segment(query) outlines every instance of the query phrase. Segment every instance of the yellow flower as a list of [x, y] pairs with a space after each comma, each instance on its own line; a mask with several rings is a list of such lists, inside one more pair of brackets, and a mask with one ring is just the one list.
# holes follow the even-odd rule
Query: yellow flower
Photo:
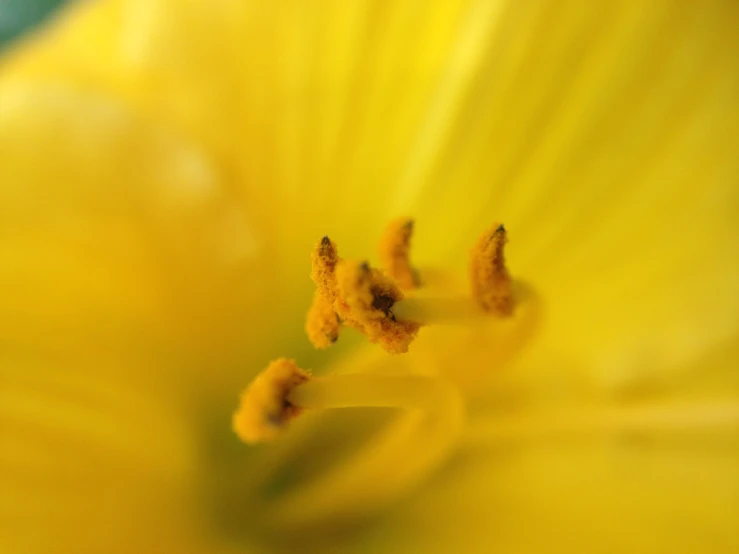
[[[79, 3], [4, 56], [0, 70], [0, 552], [480, 552], [735, 552], [739, 547], [736, 512], [739, 495], [739, 186], [739, 64], [739, 8], [731, 0], [624, 2], [460, 2], [111, 0]], [[454, 294], [463, 289], [468, 253], [482, 231], [499, 220], [508, 228], [507, 267], [534, 290], [543, 307], [481, 325], [421, 328], [408, 354], [390, 356], [358, 335], [345, 334], [331, 351], [315, 351], [304, 334], [304, 318], [311, 301], [310, 251], [327, 234], [355, 259], [372, 258], [386, 223], [406, 214], [416, 221], [411, 256], [434, 290]], [[342, 467], [399, 417], [392, 411], [370, 408], [307, 414], [267, 447], [242, 445], [229, 426], [241, 390], [269, 361], [284, 355], [319, 373], [391, 374], [413, 387], [430, 376], [459, 390], [465, 420], [450, 401], [434, 429], [460, 428], [433, 464], [414, 466], [438, 435], [406, 433], [363, 487], [341, 490]], [[269, 519], [292, 498], [295, 518]], [[321, 509], [349, 490], [339, 514]]]

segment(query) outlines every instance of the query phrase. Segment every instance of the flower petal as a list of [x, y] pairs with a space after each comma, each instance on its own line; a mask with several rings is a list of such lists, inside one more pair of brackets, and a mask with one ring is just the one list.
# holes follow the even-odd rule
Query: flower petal
[[[212, 367], [218, 364], [212, 353], [221, 352], [225, 359], [234, 354], [246, 324], [269, 300], [269, 282], [256, 270], [268, 263], [248, 211], [228, 200], [219, 166], [191, 142], [112, 100], [63, 85], [42, 87], [7, 78], [0, 86], [0, 141], [3, 150], [0, 243], [0, 294], [4, 315], [1, 325], [4, 348], [52, 351], [77, 356], [96, 356], [96, 349], [148, 352], [149, 356], [185, 360], [207, 356]], [[281, 322], [277, 318], [263, 317], [264, 331]]]
[[[414, 549], [425, 552], [570, 552], [574, 551], [685, 552], [729, 553], [739, 548], [739, 538], [733, 518], [739, 487], [739, 434], [739, 341], [735, 340], [696, 363], [680, 369], [680, 379], [671, 378], [671, 387], [653, 386], [610, 397], [587, 382], [565, 382], [543, 371], [531, 376], [526, 387], [520, 381], [499, 386], [496, 396], [474, 415], [468, 443], [451, 466], [417, 496], [398, 506], [367, 539], [366, 552], [373, 552], [383, 544], [392, 544], [396, 552]], [[428, 533], [419, 533], [417, 529], [434, 529]]]
[[733, 286], [739, 275], [733, 246], [739, 238], [735, 217], [739, 168], [731, 146], [739, 139], [739, 118], [734, 100], [739, 92], [735, 7], [719, 1], [677, 6], [669, 1], [606, 7], [579, 0], [527, 5], [499, 2], [368, 4], [360, 2], [263, 4], [223, 1], [204, 11], [198, 2], [112, 2], [80, 10], [73, 22], [10, 63], [10, 71], [37, 82], [65, 79], [119, 98], [199, 141], [228, 170], [236, 204], [257, 207], [251, 215], [274, 257], [275, 285], [286, 305], [309, 306], [310, 283], [292, 278], [315, 240], [327, 233], [340, 237], [346, 251], [367, 254], [392, 212], [409, 212], [418, 222], [413, 259], [460, 266], [473, 239], [494, 220], [504, 220], [511, 233], [509, 257], [512, 272], [532, 281], [549, 303], [550, 322], [542, 341], [581, 356], [609, 380], [622, 370], [618, 359], [648, 358], [655, 371], [724, 339], [736, 330], [739, 301]]
[[130, 552], [150, 543], [168, 551], [189, 552], [202, 529], [198, 524], [197, 504], [190, 486], [197, 461], [192, 434], [183, 415], [155, 395], [132, 382], [103, 376], [122, 373], [101, 355], [94, 367], [81, 368], [35, 357], [4, 356], [0, 366], [0, 419], [3, 431], [0, 440], [0, 530], [0, 548], [7, 552]]

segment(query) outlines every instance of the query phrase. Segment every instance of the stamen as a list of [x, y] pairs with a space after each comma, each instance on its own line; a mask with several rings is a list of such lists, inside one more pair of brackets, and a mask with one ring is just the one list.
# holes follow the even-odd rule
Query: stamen
[[340, 261], [336, 245], [325, 235], [313, 250], [311, 278], [317, 286], [312, 303], [307, 316], [305, 329], [309, 339], [316, 348], [325, 349], [329, 347], [338, 340], [340, 325], [339, 319], [335, 311], [334, 304], [337, 294], [335, 271], [336, 266]]
[[456, 389], [440, 379], [418, 376], [397, 376], [370, 374], [346, 374], [313, 379], [292, 389], [287, 398], [291, 404], [303, 408], [326, 409], [362, 407], [398, 408], [406, 411], [393, 424], [349, 459], [279, 500], [270, 516], [276, 525], [306, 525], [333, 517], [350, 517], [371, 511], [385, 504], [422, 480], [445, 460], [460, 436], [463, 414], [461, 399]]
[[410, 239], [413, 231], [413, 221], [408, 218], [401, 218], [392, 222], [387, 228], [380, 245], [380, 255], [387, 269], [389, 276], [365, 263], [351, 262], [340, 259], [335, 244], [325, 236], [313, 251], [311, 276], [317, 288], [306, 322], [306, 331], [312, 343], [322, 349], [331, 346], [338, 338], [341, 323], [351, 326], [368, 336], [371, 342], [380, 344], [386, 351], [395, 354], [406, 353], [422, 324], [465, 324], [481, 320], [490, 315], [512, 316], [515, 304], [514, 285], [505, 265], [503, 251], [507, 238], [503, 225], [495, 226], [483, 235], [472, 250], [469, 265], [473, 299], [457, 298], [412, 298], [405, 301], [401, 288], [412, 289], [418, 287], [419, 279], [409, 260]]
[[513, 310], [513, 304], [511, 278], [505, 266], [503, 250], [507, 240], [506, 230], [502, 224], [493, 227], [481, 236], [471, 253], [469, 267], [472, 291], [474, 299], [484, 311], [502, 316], [509, 316]]
[[331, 346], [338, 340], [340, 329], [340, 320], [334, 309], [332, 300], [325, 294], [316, 291], [314, 295], [313, 302], [308, 314], [306, 324], [306, 332], [311, 342], [316, 348], [325, 349]]
[[471, 299], [464, 297], [453, 297], [445, 298], [425, 297], [423, 298], [406, 298], [396, 303], [393, 308], [396, 319], [400, 321], [413, 321], [423, 325], [469, 324], [489, 316]]
[[304, 409], [367, 408], [397, 408], [404, 411], [390, 426], [366, 444], [348, 460], [282, 497], [266, 512], [267, 519], [277, 525], [301, 525], [338, 516], [352, 516], [371, 511], [383, 505], [424, 479], [446, 459], [461, 435], [463, 415], [463, 405], [459, 391], [444, 380], [423, 376], [364, 374], [339, 374], [327, 377], [314, 377], [299, 368], [293, 360], [280, 359], [271, 363], [266, 370], [256, 377], [242, 395], [240, 407], [234, 415], [234, 429], [240, 438], [248, 443], [271, 440], [295, 417]]
[[313, 251], [312, 258], [312, 270], [311, 277], [317, 287], [317, 292], [327, 297], [333, 301], [336, 295], [336, 285], [335, 270], [336, 266], [341, 260], [336, 245], [330, 240], [328, 236], [324, 236]]
[[395, 354], [407, 352], [408, 346], [417, 334], [420, 324], [412, 321], [398, 321], [391, 310], [395, 303], [403, 298], [403, 294], [391, 279], [382, 274], [379, 270], [372, 268], [365, 262], [344, 261], [337, 265], [336, 272], [338, 299], [334, 306], [339, 316], [345, 324], [355, 327], [366, 335], [371, 342], [380, 344], [386, 351]]
[[[423, 374], [433, 374], [443, 376], [474, 397], [484, 389], [483, 384], [496, 375], [523, 351], [539, 330], [544, 313], [544, 306], [535, 288], [524, 281], [514, 280], [512, 284], [514, 311], [509, 317], [497, 317], [483, 311], [471, 297], [433, 298], [414, 298], [401, 301], [394, 306], [394, 312], [399, 320], [406, 316], [427, 326], [415, 345], [414, 356], [410, 361]], [[486, 360], [484, 364], [459, 364], [459, 353], [464, 353], [464, 359]]]
[[390, 353], [406, 353], [421, 324], [410, 321], [398, 322], [391, 310], [395, 302], [403, 298], [403, 294], [393, 280], [376, 269], [370, 268], [367, 263], [349, 262], [340, 258], [335, 244], [328, 237], [324, 237], [313, 251], [311, 276], [317, 287], [306, 321], [306, 331], [311, 342], [318, 348], [328, 348], [338, 339], [340, 323], [351, 326], [366, 334], [371, 342], [379, 344]]
[[244, 391], [241, 396], [239, 409], [233, 415], [232, 425], [235, 432], [245, 443], [252, 444], [271, 440], [279, 435], [282, 429], [290, 420], [299, 415], [301, 408], [288, 401], [288, 393], [296, 386], [310, 379], [310, 374], [298, 367], [294, 360], [281, 358], [272, 362]]
[[393, 221], [387, 226], [379, 247], [379, 255], [382, 265], [389, 275], [396, 280], [400, 288], [404, 290], [411, 290], [419, 287], [420, 282], [418, 272], [411, 266], [409, 257], [410, 247], [410, 242], [413, 232], [414, 221], [409, 218], [400, 218]]
[[[426, 296], [406, 298], [393, 304], [393, 312], [397, 320], [405, 320], [414, 321], [423, 325], [464, 325], [487, 322], [491, 320], [490, 313], [484, 311], [476, 301], [469, 297], [460, 296], [454, 297], [435, 297]], [[538, 308], [539, 301], [534, 290], [527, 283], [517, 280], [511, 280], [511, 303], [517, 311], [524, 304], [536, 303]]]

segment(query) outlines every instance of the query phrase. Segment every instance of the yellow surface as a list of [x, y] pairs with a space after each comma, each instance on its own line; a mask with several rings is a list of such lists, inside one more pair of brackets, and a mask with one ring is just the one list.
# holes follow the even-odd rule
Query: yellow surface
[[[738, 551], [739, 445], [736, 418], [739, 384], [739, 185], [739, 34], [739, 7], [735, 1], [353, 1], [122, 0], [81, 3], [3, 56], [0, 72], [0, 551], [16, 553], [145, 552], [613, 552], [726, 553]], [[307, 528], [268, 532], [262, 516], [289, 491], [344, 460], [395, 415], [378, 410], [296, 420], [284, 440], [256, 449], [240, 444], [229, 425], [241, 388], [271, 359], [287, 355], [318, 372], [434, 373], [464, 386], [470, 434], [450, 461], [402, 499], [383, 506], [368, 520], [327, 519]], [[422, 329], [407, 356], [392, 357], [348, 332], [330, 352], [314, 352], [302, 329], [314, 288], [308, 277], [311, 247], [324, 234], [336, 239], [348, 260], [371, 256], [388, 220], [402, 215], [414, 218], [413, 261], [437, 292], [465, 292], [467, 254], [482, 230], [501, 220], [508, 231], [507, 264], [513, 277], [531, 284], [543, 306], [539, 323]], [[657, 426], [646, 414], [656, 414], [683, 425]]]

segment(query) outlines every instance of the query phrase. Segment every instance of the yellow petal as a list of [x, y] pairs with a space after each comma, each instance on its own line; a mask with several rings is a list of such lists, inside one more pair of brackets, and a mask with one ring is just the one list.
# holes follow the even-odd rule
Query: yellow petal
[[[187, 360], [189, 356], [206, 357], [213, 368], [218, 362], [212, 355], [221, 351], [224, 360], [233, 355], [251, 313], [264, 308], [271, 282], [258, 273], [268, 257], [248, 212], [230, 201], [219, 166], [195, 144], [114, 100], [64, 85], [36, 86], [7, 77], [0, 86], [0, 142], [3, 146], [0, 240], [0, 296], [4, 314], [0, 326], [7, 347], [60, 352], [75, 356], [94, 356], [97, 348], [113, 349], [121, 353], [146, 350], [150, 355]], [[255, 336], [280, 322], [265, 316], [262, 328], [253, 330]]]
[[[12, 160], [0, 182], [9, 182], [7, 265], [10, 316], [4, 326], [10, 344], [58, 350], [84, 338], [96, 344], [163, 345], [164, 354], [199, 352], [200, 368], [258, 356], [279, 341], [298, 350], [302, 314], [310, 299], [306, 254], [315, 240], [328, 232], [354, 256], [370, 252], [387, 218], [402, 212], [415, 218], [414, 261], [460, 266], [475, 236], [493, 221], [503, 220], [510, 232], [510, 268], [535, 286], [547, 303], [547, 322], [531, 351], [503, 374], [487, 401], [505, 398], [511, 385], [523, 407], [545, 405], [559, 392], [583, 411], [643, 388], [689, 387], [677, 379], [687, 365], [712, 364], [709, 353], [722, 343], [736, 340], [739, 314], [736, 207], [739, 167], [733, 146], [739, 138], [736, 6], [718, 1], [676, 5], [672, 2], [601, 4], [576, 0], [532, 5], [513, 2], [248, 4], [151, 1], [83, 4], [76, 15], [5, 62], [2, 96], [1, 142]], [[736, 441], [700, 439], [676, 446], [661, 438], [635, 448], [608, 437], [580, 444], [510, 446], [498, 455], [472, 454], [365, 540], [394, 543], [400, 551], [419, 548], [419, 535], [443, 551], [538, 550], [553, 544], [596, 551], [606, 539], [620, 550], [735, 550], [731, 503], [736, 494]], [[160, 176], [181, 175], [180, 154], [190, 151], [216, 174], [218, 195], [199, 197], [170, 222], [172, 200], [160, 200]], [[94, 282], [83, 281], [99, 265], [122, 279], [101, 278], [107, 288], [99, 293], [124, 320], [97, 314]], [[122, 189], [129, 168], [147, 168], [132, 195], [142, 203], [121, 207], [108, 192]], [[82, 211], [83, 231], [55, 221], [39, 200], [51, 192], [62, 213]], [[237, 262], [224, 262], [245, 225], [262, 249], [257, 257], [246, 256], [237, 240]], [[98, 100], [132, 124], [130, 134], [99, 120]], [[51, 153], [47, 167], [28, 154], [40, 147]], [[200, 190], [203, 179], [186, 170], [182, 180]], [[165, 147], [151, 137], [150, 125], [165, 132]], [[269, 288], [252, 279], [255, 271], [268, 272]], [[32, 217], [27, 229], [10, 216], [15, 212]], [[251, 320], [248, 346], [239, 345], [239, 335]], [[27, 313], [35, 289], [43, 302]], [[80, 250], [80, 233], [96, 238]], [[51, 283], [41, 272], [63, 277]], [[462, 502], [471, 510], [452, 510]]]
[[18, 357], [5, 354], [0, 365], [0, 424], [3, 429], [0, 443], [0, 549], [5, 552], [128, 552], [148, 543], [167, 551], [191, 552], [197, 537], [200, 517], [191, 484], [197, 460], [193, 436], [182, 413], [133, 382], [108, 377], [121, 369], [101, 355], [94, 366], [66, 365], [57, 360], [45, 361], [35, 356]]
[[[737, 239], [735, 178], [739, 170], [731, 146], [739, 136], [739, 120], [733, 100], [737, 91], [735, 8], [719, 1], [679, 7], [669, 2], [599, 6], [580, 1], [522, 7], [506, 2], [390, 4], [373, 9], [361, 2], [265, 5], [224, 1], [203, 12], [198, 2], [102, 2], [56, 32], [54, 49], [40, 45], [9, 65], [14, 74], [36, 81], [67, 79], [121, 98], [193, 137], [227, 166], [237, 205], [264, 208], [251, 210], [258, 229], [266, 229], [281, 300], [308, 307], [310, 283], [294, 277], [313, 241], [327, 233], [340, 238], [348, 252], [368, 253], [392, 211], [412, 213], [418, 222], [414, 250], [420, 263], [463, 263], [469, 243], [493, 220], [503, 220], [511, 232], [510, 270], [534, 283], [550, 302], [551, 321], [543, 341], [576, 352], [607, 375], [613, 358], [668, 360], [693, 355], [736, 330], [739, 299], [732, 290], [739, 271], [732, 252]], [[662, 335], [641, 343], [657, 325]]]
[[[733, 518], [739, 486], [739, 371], [739, 344], [736, 340], [697, 363], [679, 368], [681, 377], [672, 381], [608, 397], [601, 391], [588, 390], [587, 383], [567, 382], [552, 375], [532, 375], [526, 387], [520, 382], [499, 384], [490, 402], [480, 406], [470, 428], [469, 440], [449, 468], [418, 496], [400, 505], [365, 540], [367, 553], [390, 543], [399, 552], [414, 549], [425, 552], [600, 552], [605, 551], [730, 553], [739, 548], [739, 536]], [[420, 534], [417, 529], [434, 529]]]

